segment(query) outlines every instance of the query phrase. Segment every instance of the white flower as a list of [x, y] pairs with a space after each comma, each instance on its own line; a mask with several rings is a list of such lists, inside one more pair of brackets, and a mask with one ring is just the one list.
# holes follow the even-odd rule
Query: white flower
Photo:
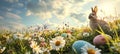
[[39, 46], [38, 47], [37, 42], [33, 41], [32, 40], [30, 46], [32, 49], [34, 54], [35, 53], [36, 54], [43, 53], [43, 52]]
[[24, 53], [27, 54], [31, 54], [29, 50], [28, 52]]
[[58, 50], [63, 47], [64, 47], [65, 43], [65, 39], [64, 41], [63, 37], [59, 36], [54, 38], [50, 41], [51, 48], [52, 46], [52, 49], [57, 50]]
[[49, 49], [45, 47], [43, 47], [38, 44], [36, 43], [38, 42], [32, 41], [31, 42], [30, 47], [32, 48], [33, 52], [33, 53], [38, 54], [42, 54], [46, 53], [50, 54], [49, 51]]
[[23, 40], [29, 40], [27, 41], [32, 40], [32, 38], [28, 36], [27, 36], [23, 38], [25, 39]]
[[82, 35], [85, 37], [88, 37], [89, 35], [89, 33], [88, 32], [84, 32]]
[[40, 41], [44, 41], [46, 40], [42, 37], [38, 37]]
[[13, 38], [16, 39], [23, 39], [24, 35], [19, 33], [17, 33], [13, 35]]
[[36, 32], [35, 31], [32, 35], [32, 37], [38, 37], [38, 33]]
[[3, 49], [0, 45], [0, 53], [2, 53], [6, 48], [7, 47], [3, 47]]
[[115, 44], [114, 42], [112, 47], [111, 45], [111, 49], [113, 49], [119, 51], [120, 49], [120, 42], [116, 42]]
[[99, 52], [102, 51], [97, 48], [94, 47], [96, 46], [90, 45], [86, 45], [81, 48], [82, 52], [82, 54], [102, 54]]
[[32, 48], [34, 48], [34, 46], [37, 46], [37, 42], [33, 41], [29, 42], [31, 43], [30, 46]]
[[41, 50], [39, 46], [34, 46], [33, 51], [33, 52], [37, 54], [42, 53], [44, 52]]

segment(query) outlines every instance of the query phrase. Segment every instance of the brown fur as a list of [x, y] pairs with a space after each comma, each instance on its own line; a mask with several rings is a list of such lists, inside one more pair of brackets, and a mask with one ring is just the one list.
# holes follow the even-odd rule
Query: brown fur
[[92, 8], [91, 7], [92, 12], [89, 16], [90, 22], [90, 26], [92, 30], [101, 30], [99, 29], [101, 26], [102, 30], [110, 30], [110, 28], [108, 24], [108, 23], [103, 20], [98, 20], [97, 17], [97, 10], [98, 10], [96, 5], [94, 9]]

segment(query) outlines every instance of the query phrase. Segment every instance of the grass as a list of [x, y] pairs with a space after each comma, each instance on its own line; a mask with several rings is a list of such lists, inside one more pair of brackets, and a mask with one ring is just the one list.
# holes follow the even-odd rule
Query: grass
[[[47, 42], [47, 47], [45, 48], [49, 48], [50, 47], [49, 42], [51, 39], [57, 37], [55, 36], [59, 36], [63, 33], [66, 33], [67, 34], [69, 30], [71, 35], [69, 35], [63, 39], [67, 40], [66, 41], [66, 42], [65, 46], [58, 51], [54, 50], [50, 50], [51, 54], [75, 54], [75, 53], [72, 48], [73, 47], [71, 47], [74, 42], [78, 40], [84, 40], [94, 45], [93, 42], [94, 37], [99, 34], [105, 35], [106, 34], [110, 35], [111, 37], [112, 35], [112, 38], [109, 42], [108, 40], [106, 45], [99, 46], [95, 46], [101, 49], [103, 51], [100, 53], [105, 54], [119, 54], [120, 52], [120, 46], [119, 44], [115, 44], [115, 43], [119, 43], [120, 41], [120, 25], [119, 27], [120, 23], [120, 20], [117, 20], [109, 24], [112, 25], [114, 24], [116, 27], [110, 27], [112, 28], [111, 32], [105, 33], [104, 32], [106, 31], [96, 31], [98, 32], [90, 31], [92, 30], [88, 27], [78, 28], [67, 28], [60, 30], [53, 30], [37, 31], [27, 31], [17, 32], [19, 31], [15, 32], [5, 31], [0, 32], [0, 44], [1, 48], [0, 48], [1, 50], [0, 51], [2, 54], [25, 54], [27, 52], [31, 52], [29, 53], [33, 54], [32, 48], [30, 47], [30, 43], [31, 39], [30, 41], [29, 38], [34, 39], [35, 39], [35, 40], [39, 45], [41, 41], [39, 38], [40, 37], [46, 38], [45, 39], [46, 44]], [[17, 38], [14, 38], [14, 34], [17, 34], [15, 33], [20, 33], [25, 36], [21, 37], [24, 39]], [[90, 34], [88, 36], [84, 36], [83, 33], [86, 32]], [[6, 47], [6, 48], [2, 53], [1, 51], [2, 49], [2, 47]], [[113, 50], [111, 47], [111, 46], [115, 48]]]

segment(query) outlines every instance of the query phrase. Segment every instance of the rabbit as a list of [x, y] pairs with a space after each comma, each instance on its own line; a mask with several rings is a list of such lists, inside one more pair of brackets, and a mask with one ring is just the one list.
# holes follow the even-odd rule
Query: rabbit
[[91, 28], [93, 31], [97, 30], [102, 31], [100, 29], [101, 27], [103, 31], [107, 30], [108, 32], [110, 29], [109, 24], [103, 20], [101, 20], [97, 19], [97, 13], [98, 9], [96, 5], [94, 8], [91, 8], [92, 13], [90, 13], [88, 19], [89, 17], [90, 22], [89, 23], [91, 24], [89, 24]]

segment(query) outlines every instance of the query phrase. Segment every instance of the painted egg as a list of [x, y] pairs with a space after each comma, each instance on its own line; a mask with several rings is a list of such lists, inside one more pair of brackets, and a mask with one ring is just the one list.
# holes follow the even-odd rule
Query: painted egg
[[67, 33], [62, 33], [61, 36], [63, 37], [67, 37]]
[[96, 45], [102, 45], [106, 44], [107, 41], [105, 40], [111, 39], [111, 36], [106, 35], [106, 36], [101, 35], [97, 35], [93, 40], [93, 44]]
[[82, 40], [77, 40], [79, 41], [75, 41], [72, 46], [73, 50], [78, 54], [81, 54], [82, 53], [81, 48], [87, 44], [88, 45], [92, 45], [90, 43]]

